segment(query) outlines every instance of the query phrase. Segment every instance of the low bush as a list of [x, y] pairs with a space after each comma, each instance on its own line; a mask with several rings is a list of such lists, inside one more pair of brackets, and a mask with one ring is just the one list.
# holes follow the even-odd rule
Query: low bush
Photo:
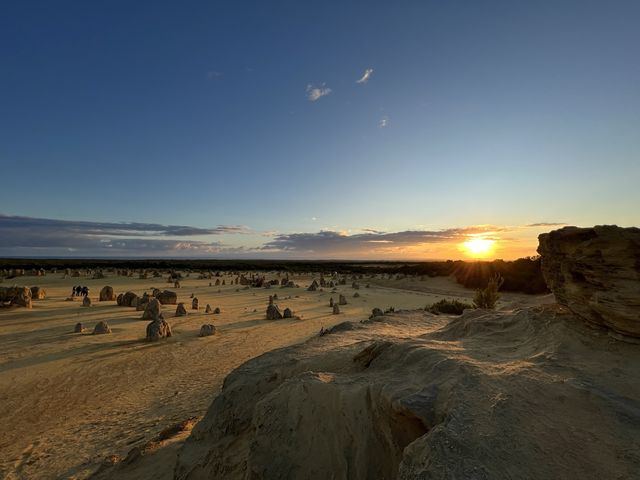
[[443, 299], [430, 305], [424, 309], [434, 314], [444, 314], [461, 315], [465, 309], [471, 309], [475, 306], [456, 300]]
[[494, 274], [489, 280], [485, 288], [476, 290], [476, 292], [473, 303], [476, 308], [490, 309], [494, 309], [500, 297], [498, 292], [505, 280], [498, 274]]

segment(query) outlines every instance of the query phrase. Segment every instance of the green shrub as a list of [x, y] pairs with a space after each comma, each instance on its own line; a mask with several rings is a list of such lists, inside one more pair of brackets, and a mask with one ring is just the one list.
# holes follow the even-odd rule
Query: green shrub
[[473, 303], [476, 308], [491, 309], [495, 309], [496, 304], [500, 297], [498, 292], [504, 281], [503, 277], [496, 273], [495, 275], [491, 276], [485, 288], [476, 290], [476, 292]]
[[471, 309], [475, 306], [456, 300], [443, 299], [425, 308], [428, 311], [434, 314], [446, 314], [461, 315], [465, 309]]

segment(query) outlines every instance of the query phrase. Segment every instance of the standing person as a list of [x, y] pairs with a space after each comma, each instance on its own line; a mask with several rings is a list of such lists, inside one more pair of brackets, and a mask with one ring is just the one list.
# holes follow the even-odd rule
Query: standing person
[[77, 286], [73, 286], [72, 291], [72, 297], [75, 297], [76, 296]]
[[85, 287], [82, 287], [82, 295], [85, 297], [87, 297], [89, 293], [89, 288], [87, 286], [83, 286]]

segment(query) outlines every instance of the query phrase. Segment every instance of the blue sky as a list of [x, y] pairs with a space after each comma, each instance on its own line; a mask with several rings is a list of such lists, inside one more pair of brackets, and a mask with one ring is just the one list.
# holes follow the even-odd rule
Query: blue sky
[[[32, 246], [33, 224], [9, 217], [106, 223], [131, 222], [212, 229], [221, 226], [243, 226], [242, 233], [198, 233], [187, 240], [217, 245], [213, 250], [122, 248], [116, 255], [179, 255], [312, 257], [433, 258], [455, 255], [445, 246], [458, 242], [473, 225], [489, 225], [507, 257], [534, 252], [537, 229], [524, 225], [546, 223], [639, 225], [640, 193], [640, 3], [635, 1], [556, 1], [258, 2], [4, 2], [0, 22], [0, 163], [6, 175], [0, 189], [0, 255], [102, 255], [114, 232], [102, 233], [98, 247], [76, 243], [78, 231], [47, 246]], [[443, 245], [412, 238], [411, 248], [393, 236], [387, 249], [370, 248], [376, 241], [339, 251], [327, 231], [341, 236], [362, 235], [368, 228], [383, 233], [457, 231], [461, 237], [443, 238]], [[185, 239], [147, 229], [145, 239]], [[313, 243], [292, 244], [293, 234], [312, 235]], [[66, 224], [39, 223], [39, 228], [66, 230]], [[368, 81], [356, 83], [371, 68]]]

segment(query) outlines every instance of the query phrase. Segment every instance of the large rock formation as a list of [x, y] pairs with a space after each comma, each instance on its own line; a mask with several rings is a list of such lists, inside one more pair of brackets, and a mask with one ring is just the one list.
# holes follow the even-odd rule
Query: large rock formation
[[[105, 321], [99, 321], [95, 326], [93, 332], [94, 335], [99, 334], [110, 334], [111, 330], [107, 322]], [[82, 328], [82, 326], [80, 323], [80, 328]]]
[[181, 316], [185, 316], [187, 315], [187, 311], [184, 304], [182, 302], [177, 305], [175, 315], [176, 317]]
[[112, 301], [116, 300], [116, 297], [113, 288], [110, 286], [106, 286], [101, 289], [99, 296], [99, 301]]
[[172, 336], [172, 332], [169, 325], [162, 317], [158, 317], [158, 318], [149, 323], [146, 328], [146, 340], [151, 341], [157, 341], [163, 338], [168, 338]]
[[283, 317], [282, 313], [280, 311], [278, 306], [274, 304], [269, 304], [266, 311], [266, 316], [267, 320], [275, 320], [282, 319]]
[[169, 290], [164, 290], [164, 291], [156, 293], [155, 296], [162, 305], [175, 305], [177, 302], [177, 293]]
[[12, 287], [0, 287], [0, 304], [7, 304], [11, 306], [18, 306], [28, 308], [32, 308], [32, 293], [31, 288], [14, 286]]
[[591, 228], [567, 227], [540, 235], [538, 251], [542, 257], [542, 271], [547, 284], [554, 294], [558, 303], [566, 306], [572, 311], [592, 324], [609, 328], [618, 333], [640, 338], [640, 228], [622, 228], [615, 226], [596, 226]]
[[42, 300], [46, 298], [46, 290], [42, 287], [38, 286], [34, 286], [30, 288], [32, 300]]
[[148, 303], [147, 303], [142, 316], [142, 320], [157, 320], [162, 318], [161, 305], [159, 301], [155, 298], [151, 298]]
[[201, 327], [199, 334], [200, 337], [210, 336], [215, 334], [216, 332], [216, 327], [212, 324], [203, 324]]
[[509, 312], [470, 311], [454, 319], [422, 312], [393, 313], [364, 323], [343, 323], [302, 344], [273, 351], [253, 359], [229, 374], [203, 420], [196, 426], [180, 451], [174, 479], [184, 480], [219, 478], [234, 480], [253, 478], [412, 479], [572, 479], [591, 480], [637, 477], [640, 470], [640, 361], [637, 345], [610, 341], [606, 334], [571, 321], [574, 315], [552, 306]]
[[130, 306], [137, 307], [138, 296], [134, 292], [128, 291], [126, 293], [118, 295], [117, 300], [117, 304], [120, 306]]

